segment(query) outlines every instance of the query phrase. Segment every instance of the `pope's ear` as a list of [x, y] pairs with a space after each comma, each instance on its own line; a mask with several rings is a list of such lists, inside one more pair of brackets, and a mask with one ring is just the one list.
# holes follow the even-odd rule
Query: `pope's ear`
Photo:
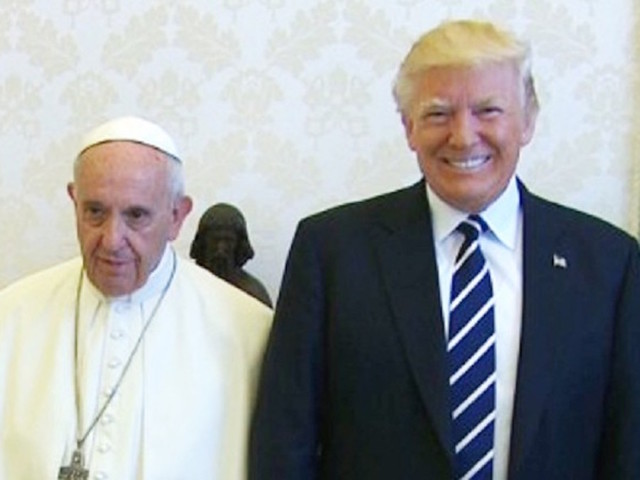
[[183, 196], [176, 200], [173, 206], [172, 213], [172, 223], [170, 231], [170, 239], [175, 240], [179, 233], [183, 223], [185, 219], [191, 211], [193, 206], [193, 200], [188, 196]]
[[75, 204], [75, 188], [73, 183], [71, 182], [70, 181], [67, 185], [67, 193], [68, 195]]

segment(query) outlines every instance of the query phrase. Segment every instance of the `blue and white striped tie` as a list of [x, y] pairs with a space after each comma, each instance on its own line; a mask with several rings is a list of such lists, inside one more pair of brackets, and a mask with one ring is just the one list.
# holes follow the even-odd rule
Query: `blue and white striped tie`
[[486, 223], [478, 215], [471, 215], [456, 228], [465, 238], [454, 264], [450, 304], [448, 351], [450, 370], [449, 382], [451, 391], [453, 431], [455, 448], [455, 479], [492, 479], [495, 411], [495, 387], [496, 383], [495, 356], [494, 300], [490, 275], [478, 242], [479, 234], [488, 230]]

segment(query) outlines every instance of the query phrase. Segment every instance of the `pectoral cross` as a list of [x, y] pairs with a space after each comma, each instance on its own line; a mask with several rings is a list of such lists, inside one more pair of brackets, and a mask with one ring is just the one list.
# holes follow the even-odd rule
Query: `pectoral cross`
[[75, 449], [72, 455], [72, 460], [70, 465], [61, 467], [59, 471], [58, 480], [88, 480], [89, 471], [84, 468], [84, 460], [83, 455], [80, 449]]

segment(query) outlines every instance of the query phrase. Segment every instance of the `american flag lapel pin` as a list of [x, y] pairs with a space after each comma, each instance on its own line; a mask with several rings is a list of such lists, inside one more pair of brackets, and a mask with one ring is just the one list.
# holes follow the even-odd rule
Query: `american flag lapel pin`
[[553, 257], [553, 267], [558, 268], [567, 269], [568, 265], [566, 258], [554, 252]]

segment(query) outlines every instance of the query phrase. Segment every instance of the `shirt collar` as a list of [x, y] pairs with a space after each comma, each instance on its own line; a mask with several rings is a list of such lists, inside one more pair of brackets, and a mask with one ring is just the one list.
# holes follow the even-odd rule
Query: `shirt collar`
[[[509, 182], [504, 192], [480, 214], [487, 224], [495, 237], [508, 248], [515, 249], [517, 240], [518, 225], [520, 210], [520, 193], [514, 175]], [[447, 238], [469, 214], [458, 210], [446, 203], [430, 188], [429, 183], [425, 182], [428, 201], [431, 211], [435, 241], [440, 242]]]

